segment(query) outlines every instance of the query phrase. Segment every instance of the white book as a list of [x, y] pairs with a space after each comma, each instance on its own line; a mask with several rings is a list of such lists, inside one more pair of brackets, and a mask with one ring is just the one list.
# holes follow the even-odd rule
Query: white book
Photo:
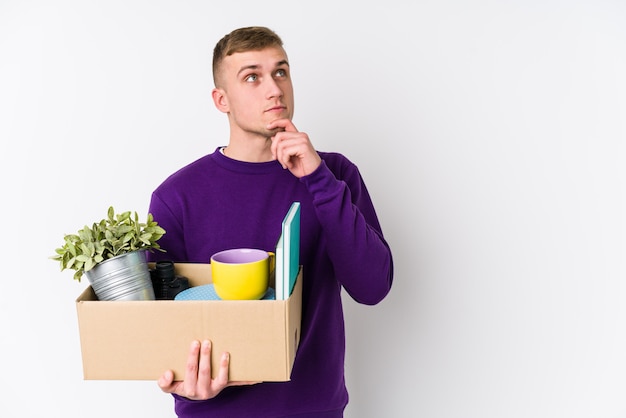
[[275, 251], [275, 290], [276, 300], [284, 300], [283, 296], [284, 294], [284, 254], [283, 235], [281, 232]]

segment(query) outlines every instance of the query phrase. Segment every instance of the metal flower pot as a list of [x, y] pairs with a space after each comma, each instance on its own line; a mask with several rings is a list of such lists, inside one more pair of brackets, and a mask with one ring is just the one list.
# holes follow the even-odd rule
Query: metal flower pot
[[118, 300], [155, 300], [155, 296], [144, 249], [123, 254], [104, 261], [85, 273], [98, 299], [103, 301]]

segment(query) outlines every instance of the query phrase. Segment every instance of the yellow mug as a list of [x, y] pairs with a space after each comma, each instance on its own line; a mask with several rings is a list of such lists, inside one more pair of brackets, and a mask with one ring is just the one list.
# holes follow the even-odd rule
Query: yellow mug
[[212, 279], [216, 293], [222, 300], [257, 300], [262, 298], [268, 290], [270, 277], [274, 270], [275, 258], [274, 253], [258, 249], [242, 248], [223, 250], [211, 256], [211, 267]]

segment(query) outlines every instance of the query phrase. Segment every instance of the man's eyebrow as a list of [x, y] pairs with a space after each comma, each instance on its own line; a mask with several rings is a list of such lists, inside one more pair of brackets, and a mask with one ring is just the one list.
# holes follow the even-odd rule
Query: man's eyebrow
[[[252, 65], [248, 65], [241, 67], [237, 74], [238, 75], [244, 71], [249, 70], [255, 70], [259, 68], [260, 66], [256, 64], [250, 64]], [[275, 67], [277, 68], [282, 66], [286, 66], [289, 67], [289, 64], [287, 60], [282, 60], [278, 62], [277, 62]]]
[[251, 69], [253, 70], [259, 68], [259, 65], [253, 64], [251, 65], [249, 65], [241, 67], [237, 74], [238, 75], [244, 71], [249, 70], [247, 69]]

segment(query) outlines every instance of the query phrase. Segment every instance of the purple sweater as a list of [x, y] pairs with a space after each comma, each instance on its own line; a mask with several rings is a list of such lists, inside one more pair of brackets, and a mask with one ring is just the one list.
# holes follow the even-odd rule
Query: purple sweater
[[370, 305], [380, 302], [388, 293], [392, 284], [393, 268], [391, 251], [383, 236], [370, 196], [356, 166], [341, 154], [319, 152], [323, 164], [313, 173], [298, 180], [277, 162], [251, 163], [232, 160], [220, 153], [218, 149], [181, 169], [165, 180], [153, 193], [149, 209], [154, 218], [167, 232], [158, 243], [168, 252], [149, 254], [151, 260], [168, 259], [178, 262], [208, 263], [212, 254], [228, 248], [247, 247], [274, 251], [281, 229], [282, 219], [293, 201], [301, 202], [301, 245], [300, 262], [303, 266], [303, 289], [301, 338], [290, 382], [268, 382], [254, 385], [225, 388], [216, 398], [205, 401], [192, 401], [175, 395], [175, 411], [179, 417], [341, 417], [348, 402], [348, 394], [344, 379], [345, 334], [341, 292], [342, 287], [357, 302]]

